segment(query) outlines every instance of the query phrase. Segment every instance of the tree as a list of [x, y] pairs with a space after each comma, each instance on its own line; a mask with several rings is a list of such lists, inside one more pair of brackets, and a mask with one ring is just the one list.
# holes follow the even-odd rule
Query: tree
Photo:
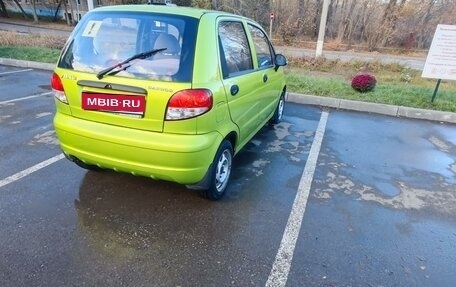
[[193, 0], [192, 2], [192, 6], [195, 7], [206, 9], [211, 9], [211, 2], [208, 0]]
[[[330, 0], [329, 15], [326, 27], [326, 36], [327, 42], [334, 41], [337, 46], [347, 45], [351, 47], [355, 45], [365, 45], [372, 51], [385, 47], [399, 47], [427, 49], [430, 45], [437, 24], [456, 24], [456, 0]], [[274, 12], [275, 17], [273, 25], [274, 38], [280, 38], [285, 44], [298, 46], [305, 41], [315, 41], [318, 30], [322, 4], [322, 0], [172, 0], [179, 6], [189, 6], [226, 11], [251, 18], [258, 22], [265, 28], [269, 28], [269, 12]], [[52, 9], [64, 9], [69, 25], [73, 25], [72, 13], [75, 0], [59, 0]], [[148, 0], [103, 0], [103, 5], [144, 3]], [[0, 16], [7, 16], [5, 0], [0, 0]], [[25, 19], [27, 17], [18, 0], [12, 0], [22, 12]], [[30, 0], [34, 7], [39, 9], [37, 0]], [[34, 12], [34, 21], [38, 20]]]
[[28, 19], [28, 17], [26, 13], [19, 2], [17, 0], [13, 0], [17, 6], [18, 6], [21, 11], [23, 16], [24, 16], [24, 19]]
[[32, 13], [34, 21], [36, 24], [38, 21], [38, 17], [36, 11], [36, 1], [38, 0], [32, 0], [32, 5], [33, 7], [32, 11], [33, 11]]
[[9, 15], [8, 14], [4, 3], [3, 0], [0, 0], [0, 15], [4, 17], [9, 18]]
[[187, 6], [187, 7], [192, 5], [192, 0], [175, 0], [172, 2], [179, 6]]

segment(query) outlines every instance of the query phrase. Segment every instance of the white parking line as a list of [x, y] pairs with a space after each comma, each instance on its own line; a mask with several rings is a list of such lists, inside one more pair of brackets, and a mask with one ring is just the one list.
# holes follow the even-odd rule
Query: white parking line
[[291, 265], [295, 247], [299, 234], [309, 195], [312, 182], [326, 127], [329, 112], [323, 111], [320, 120], [302, 176], [299, 185], [297, 193], [282, 239], [281, 243], [268, 279], [266, 283], [266, 287], [278, 287], [285, 286], [287, 281], [289, 272]]
[[11, 74], [19, 73], [24, 72], [32, 71], [34, 69], [26, 69], [24, 70], [20, 70], [14, 71], [4, 72], [0, 73], [0, 76]]
[[58, 154], [60, 155], [55, 156], [44, 161], [24, 170], [17, 173], [2, 180], [0, 180], [0, 188], [11, 183], [16, 181], [26, 176], [58, 161], [66, 157], [62, 154]]
[[10, 103], [19, 101], [26, 100], [43, 96], [49, 95], [53, 93], [54, 92], [46, 92], [42, 93], [25, 97], [18, 98], [10, 100], [0, 102], [0, 105]]

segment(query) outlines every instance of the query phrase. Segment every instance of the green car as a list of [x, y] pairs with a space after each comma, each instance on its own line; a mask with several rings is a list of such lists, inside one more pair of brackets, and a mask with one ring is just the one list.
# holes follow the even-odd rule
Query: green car
[[63, 50], [51, 79], [56, 105], [54, 124], [61, 147], [68, 159], [86, 169], [109, 169], [157, 179], [176, 182], [201, 191], [202, 196], [214, 200], [221, 198], [225, 193], [231, 172], [233, 156], [267, 123], [279, 123], [284, 109], [286, 88], [283, 67], [288, 63], [284, 55], [276, 54], [265, 32], [258, 23], [244, 17], [216, 11], [160, 5], [125, 5], [97, 8], [85, 15], [73, 32]]

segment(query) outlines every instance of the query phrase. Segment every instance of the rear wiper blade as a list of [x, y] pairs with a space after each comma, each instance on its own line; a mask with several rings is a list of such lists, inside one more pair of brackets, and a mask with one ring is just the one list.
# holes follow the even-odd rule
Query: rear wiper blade
[[128, 63], [134, 60], [139, 59], [145, 59], [150, 57], [159, 52], [166, 50], [166, 48], [161, 48], [159, 49], [155, 49], [150, 51], [144, 52], [134, 55], [131, 57], [119, 63], [105, 69], [101, 71], [97, 74], [97, 79], [101, 79], [108, 73], [117, 68], [119, 68]]

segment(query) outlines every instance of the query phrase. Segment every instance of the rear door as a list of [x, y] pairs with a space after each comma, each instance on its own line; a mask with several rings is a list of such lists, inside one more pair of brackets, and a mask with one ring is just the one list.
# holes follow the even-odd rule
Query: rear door
[[258, 89], [262, 82], [261, 76], [254, 73], [253, 59], [244, 23], [242, 20], [233, 18], [223, 18], [218, 23], [218, 32], [220, 55], [220, 62], [222, 69], [223, 83], [227, 96], [227, 100], [232, 121], [239, 127], [239, 139], [241, 147], [259, 128], [259, 122], [258, 113], [260, 109], [260, 96]]
[[249, 23], [248, 26], [252, 41], [252, 51], [256, 77], [262, 79], [262, 84], [258, 87], [258, 91], [261, 95], [259, 99], [259, 120], [263, 122], [273, 113], [278, 103], [284, 84], [284, 79], [282, 71], [275, 68], [275, 52], [265, 32], [255, 23]]

